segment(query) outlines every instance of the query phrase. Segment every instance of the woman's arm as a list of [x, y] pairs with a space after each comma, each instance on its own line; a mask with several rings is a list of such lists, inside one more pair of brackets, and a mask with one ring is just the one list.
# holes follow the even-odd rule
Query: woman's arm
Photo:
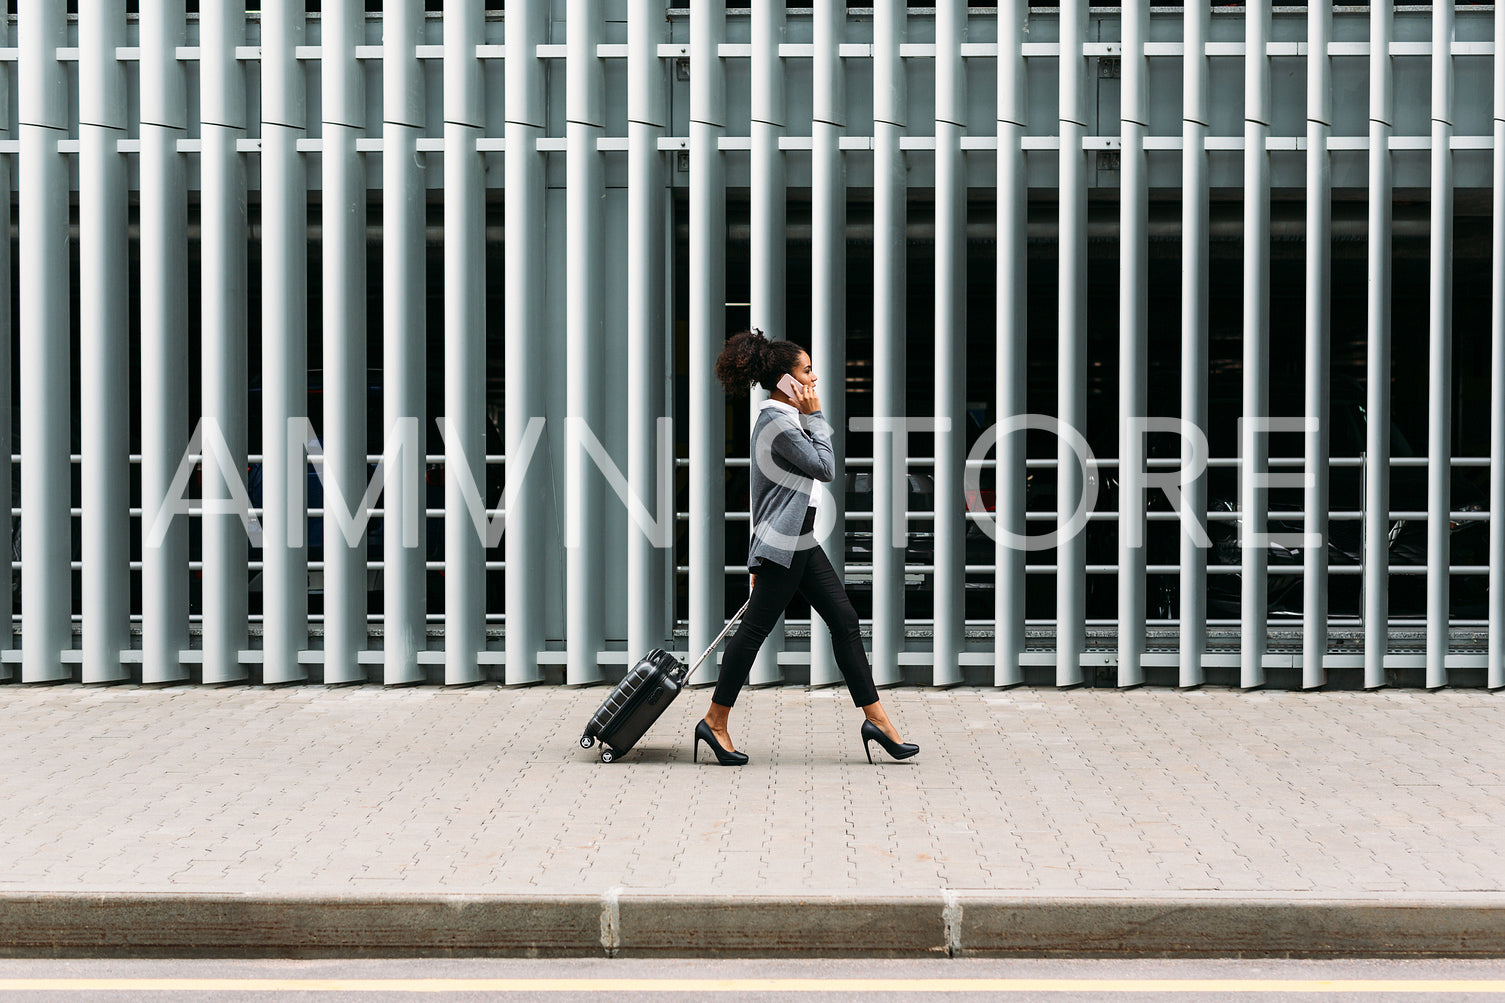
[[819, 410], [805, 416], [806, 428], [810, 433], [810, 438], [794, 427], [782, 427], [771, 445], [773, 454], [799, 473], [819, 481], [829, 482], [835, 479], [834, 452], [831, 445], [831, 426]]

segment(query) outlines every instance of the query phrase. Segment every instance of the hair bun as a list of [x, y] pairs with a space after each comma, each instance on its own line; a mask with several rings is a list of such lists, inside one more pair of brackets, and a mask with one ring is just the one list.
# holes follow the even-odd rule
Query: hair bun
[[767, 337], [761, 329], [751, 328], [736, 333], [727, 339], [715, 364], [716, 376], [731, 397], [746, 397], [751, 384], [759, 383], [768, 389], [773, 389], [783, 372], [791, 371], [803, 349], [791, 341], [776, 341]]

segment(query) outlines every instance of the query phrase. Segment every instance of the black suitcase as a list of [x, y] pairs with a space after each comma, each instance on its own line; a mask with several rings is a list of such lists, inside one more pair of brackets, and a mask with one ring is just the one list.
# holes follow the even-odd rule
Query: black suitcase
[[599, 740], [603, 747], [599, 757], [603, 763], [610, 763], [627, 753], [676, 698], [688, 677], [703, 663], [745, 611], [750, 603], [749, 599], [692, 667], [687, 667], [672, 655], [661, 649], [654, 649], [638, 661], [611, 693], [592, 717], [580, 739], [580, 747], [590, 749]]

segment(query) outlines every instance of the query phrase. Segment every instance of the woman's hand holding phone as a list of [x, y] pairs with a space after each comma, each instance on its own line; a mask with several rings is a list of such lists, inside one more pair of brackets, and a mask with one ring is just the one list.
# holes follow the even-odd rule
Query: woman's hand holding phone
[[793, 400], [795, 405], [802, 414], [810, 414], [820, 409], [820, 401], [813, 385], [807, 385], [797, 380], [790, 374], [785, 373], [779, 380], [776, 388]]
[[795, 405], [802, 414], [810, 414], [821, 409], [819, 398], [813, 385], [807, 385], [797, 380], [791, 375], [786, 374], [779, 381], [778, 388], [794, 400]]
[[807, 415], [819, 411], [821, 407], [816, 388], [812, 385], [798, 384], [798, 391], [795, 395], [796, 405], [801, 413]]

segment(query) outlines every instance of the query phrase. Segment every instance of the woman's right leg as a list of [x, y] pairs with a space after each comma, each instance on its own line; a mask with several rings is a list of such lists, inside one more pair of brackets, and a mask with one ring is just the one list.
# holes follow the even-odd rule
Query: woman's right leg
[[887, 715], [879, 700], [870, 665], [862, 640], [859, 617], [840, 579], [823, 550], [815, 549], [810, 552], [798, 589], [828, 626], [835, 656], [854, 703], [875, 726], [894, 742], [901, 742], [900, 734]]
[[839, 577], [822, 549], [816, 548], [810, 551], [797, 588], [827, 625], [836, 661], [856, 707], [865, 707], [879, 701], [870, 665], [863, 643], [858, 615]]

